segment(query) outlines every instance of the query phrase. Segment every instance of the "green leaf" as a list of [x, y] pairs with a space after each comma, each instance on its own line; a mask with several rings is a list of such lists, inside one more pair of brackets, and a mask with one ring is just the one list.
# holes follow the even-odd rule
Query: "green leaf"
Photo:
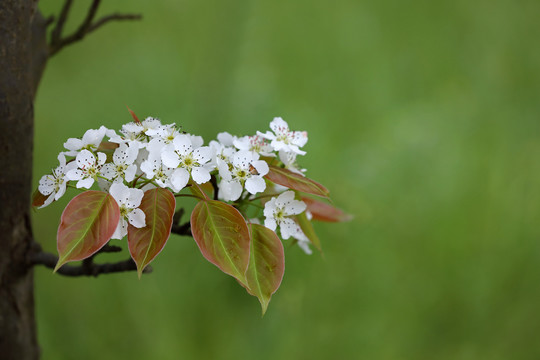
[[139, 208], [145, 213], [146, 226], [142, 228], [137, 228], [131, 225], [128, 226], [128, 245], [130, 253], [137, 266], [137, 271], [140, 278], [144, 269], [163, 249], [170, 235], [172, 226], [176, 203], [175, 197], [169, 190], [161, 188], [155, 188], [145, 192]]
[[113, 234], [118, 224], [120, 217], [120, 211], [116, 201], [112, 196], [104, 192], [98, 191], [85, 191], [74, 198], [69, 202], [62, 214], [57, 236], [57, 246], [59, 255], [59, 259], [54, 271], [56, 271], [64, 264], [70, 261], [75, 261], [84, 259], [92, 255], [107, 243]]
[[249, 230], [245, 220], [239, 211], [233, 207], [220, 201], [214, 200], [205, 200], [199, 202], [195, 207], [191, 215], [191, 229], [193, 237], [204, 257], [224, 272], [234, 277], [243, 284], [246, 284], [245, 273], [249, 264], [250, 242]]
[[263, 316], [266, 311], [272, 295], [276, 292], [280, 285], [284, 274], [284, 251], [282, 242], [278, 237], [275, 232], [261, 225], [255, 224], [250, 224], [251, 244], [250, 259], [246, 277], [248, 286], [247, 291], [258, 298], [261, 304]]
[[329, 197], [329, 191], [322, 185], [306, 177], [283, 168], [277, 167], [269, 164], [269, 171], [265, 178], [277, 184], [287, 187], [287, 188], [315, 195], [327, 198]]
[[352, 220], [353, 216], [344, 212], [344, 211], [330, 204], [322, 202], [312, 198], [305, 197], [301, 197], [301, 200], [305, 202], [307, 206], [307, 210], [313, 215], [312, 219], [314, 220], [326, 222], [344, 222]]
[[308, 220], [305, 212], [295, 216], [297, 221], [301, 228], [304, 233], [314, 246], [320, 251], [322, 251], [320, 240], [315, 232], [310, 220]]

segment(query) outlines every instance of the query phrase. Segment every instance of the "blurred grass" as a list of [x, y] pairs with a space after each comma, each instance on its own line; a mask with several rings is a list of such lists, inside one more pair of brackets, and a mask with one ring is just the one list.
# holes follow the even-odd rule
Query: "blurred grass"
[[[125, 104], [143, 117], [151, 115], [183, 126], [189, 132], [203, 135], [207, 142], [223, 130], [240, 135], [266, 129], [273, 116], [282, 116], [295, 129], [307, 129], [310, 139], [302, 165], [309, 169], [308, 175], [329, 187], [335, 203], [355, 215], [355, 221], [344, 224], [316, 224], [326, 255], [307, 257], [296, 248], [287, 249], [285, 280], [262, 320], [257, 300], [203, 259], [192, 240], [173, 236], [154, 264], [154, 273], [138, 281], [134, 272], [93, 279], [68, 279], [39, 268], [36, 276], [39, 337], [44, 359], [351, 359], [540, 359], [540, 226], [540, 101], [539, 1], [389, 1], [343, 0], [331, 2], [295, 1], [124, 1], [104, 2], [100, 14], [116, 11], [144, 13], [143, 22], [110, 24], [50, 60], [36, 102], [35, 182], [53, 166], [64, 141], [103, 124], [113, 129], [130, 120]], [[35, 237], [53, 252], [56, 229], [66, 199], [34, 214]], [[77, 2], [67, 30], [75, 29], [89, 1]], [[61, 2], [41, 1], [44, 14], [57, 13]]]

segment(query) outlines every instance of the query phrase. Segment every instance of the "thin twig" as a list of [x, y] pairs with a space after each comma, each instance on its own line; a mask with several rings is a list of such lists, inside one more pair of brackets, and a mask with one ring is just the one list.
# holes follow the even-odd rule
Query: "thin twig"
[[51, 47], [55, 47], [60, 41], [62, 32], [70, 10], [73, 0], [66, 0], [63, 6], [57, 22], [55, 27], [52, 33], [51, 43]]
[[102, 17], [89, 27], [87, 33], [94, 31], [103, 25], [110, 21], [136, 20], [141, 20], [143, 15], [139, 14], [125, 14], [115, 13], [110, 15]]
[[101, 0], [93, 0], [84, 20], [74, 33], [66, 37], [62, 37], [62, 31], [72, 3], [72, 0], [66, 0], [55, 28], [53, 31], [50, 45], [49, 56], [51, 56], [57, 53], [64, 47], [73, 43], [81, 40], [88, 34], [94, 31], [110, 21], [137, 20], [143, 19], [141, 14], [122, 14], [116, 13], [105, 16], [93, 22], [99, 7]]

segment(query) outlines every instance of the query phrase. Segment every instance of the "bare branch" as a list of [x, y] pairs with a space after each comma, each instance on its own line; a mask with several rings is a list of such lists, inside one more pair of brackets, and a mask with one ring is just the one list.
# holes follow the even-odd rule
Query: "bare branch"
[[110, 15], [102, 17], [89, 27], [87, 34], [97, 29], [110, 21], [114, 21], [135, 20], [141, 20], [143, 15], [139, 14], [125, 14], [115, 13]]
[[[79, 276], [92, 276], [96, 277], [101, 274], [106, 274], [130, 271], [136, 271], [137, 269], [135, 262], [130, 258], [123, 261], [111, 263], [96, 264], [90, 261], [86, 262], [79, 266], [69, 265], [63, 265], [59, 270], [58, 268], [57, 273], [66, 276], [76, 277]], [[57, 256], [53, 254], [44, 252], [35, 253], [31, 258], [32, 265], [43, 265], [48, 268], [54, 269], [58, 260]], [[152, 270], [150, 266], [147, 266], [142, 273], [150, 273]]]
[[73, 43], [81, 40], [88, 34], [99, 28], [103, 25], [111, 21], [134, 20], [138, 20], [142, 19], [142, 15], [138, 14], [123, 14], [115, 13], [101, 18], [95, 22], [93, 22], [100, 4], [101, 0], [93, 0], [84, 20], [76, 31], [72, 34], [66, 37], [61, 37], [61, 33], [69, 11], [72, 1], [73, 0], [66, 0], [58, 21], [52, 35], [49, 54], [51, 56], [57, 53], [64, 47]]
[[213, 196], [213, 200], [218, 200], [218, 193], [219, 189], [217, 184], [217, 180], [215, 175], [212, 175], [211, 180], [210, 180], [214, 190]]
[[172, 233], [183, 236], [192, 236], [190, 224], [190, 222], [189, 221], [184, 224], [181, 225], [177, 224], [173, 224], [171, 229], [171, 233]]
[[[101, 274], [106, 274], [130, 271], [136, 271], [137, 269], [135, 262], [130, 258], [123, 261], [112, 263], [106, 263], [98, 264], [94, 263], [94, 258], [97, 254], [102, 253], [118, 252], [122, 250], [122, 248], [114, 245], [105, 245], [102, 249], [87, 259], [83, 260], [81, 265], [63, 265], [59, 270], [58, 268], [57, 273], [66, 276], [76, 277], [79, 276], [92, 276], [96, 277]], [[34, 242], [33, 247], [34, 252], [30, 256], [29, 261], [31, 266], [42, 265], [48, 268], [54, 269], [58, 261], [58, 257], [53, 254], [41, 251], [41, 246]], [[149, 265], [144, 269], [143, 273], [149, 273], [153, 270]]]
[[61, 38], [62, 31], [68, 16], [73, 0], [66, 0], [63, 6], [59, 17], [55, 27], [52, 33], [51, 46], [52, 47], [56, 46], [59, 42]]

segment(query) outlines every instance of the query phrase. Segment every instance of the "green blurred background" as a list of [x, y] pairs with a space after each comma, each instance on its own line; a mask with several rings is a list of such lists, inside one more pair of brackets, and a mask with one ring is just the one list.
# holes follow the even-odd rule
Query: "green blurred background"
[[[305, 256], [297, 247], [287, 248], [285, 279], [262, 319], [258, 301], [202, 257], [192, 239], [174, 236], [153, 264], [154, 272], [139, 281], [135, 273], [118, 274], [97, 278], [65, 278], [41, 267], [36, 270], [38, 332], [44, 359], [540, 359], [540, 79], [540, 2], [534, 0], [380, 1], [358, 0], [317, 1], [299, 0], [249, 1], [104, 0], [99, 16], [116, 11], [144, 13], [142, 22], [112, 23], [58, 54], [49, 62], [37, 97], [34, 184], [55, 165], [64, 140], [101, 125], [116, 129], [130, 120], [126, 104], [141, 117], [152, 115], [180, 125], [208, 141], [224, 130], [240, 135], [266, 129], [273, 116], [281, 116], [295, 129], [309, 131], [308, 153], [301, 161], [310, 176], [329, 187], [334, 203], [356, 216], [352, 223], [315, 225], [324, 246], [324, 255]], [[47, 250], [54, 251], [56, 228], [67, 198], [34, 214], [35, 235]], [[90, 1], [79, 1], [66, 29], [73, 31], [80, 22]], [[40, 6], [45, 15], [57, 13], [62, 1], [42, 0]], [[102, 262], [116, 258], [111, 255], [101, 255]]]

